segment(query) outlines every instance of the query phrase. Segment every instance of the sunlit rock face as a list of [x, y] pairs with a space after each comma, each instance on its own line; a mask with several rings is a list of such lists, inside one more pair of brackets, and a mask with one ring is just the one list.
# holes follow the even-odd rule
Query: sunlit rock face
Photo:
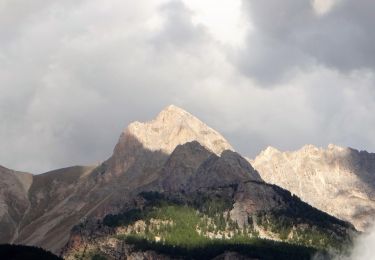
[[278, 185], [289, 190], [308, 203], [320, 209], [341, 219], [349, 221], [359, 230], [364, 230], [373, 222], [375, 214], [375, 155], [364, 151], [359, 151], [349, 148], [345, 148], [330, 144], [327, 149], [318, 148], [311, 145], [306, 145], [297, 151], [291, 152], [283, 152], [271, 147], [260, 153], [254, 160], [250, 160], [251, 163], [265, 181], [271, 183]]
[[[154, 120], [145, 123], [137, 122], [131, 123], [122, 133], [111, 157], [108, 162], [109, 166], [109, 171], [117, 176], [130, 169], [136, 160], [136, 158], [145, 157], [144, 152], [153, 153], [153, 160], [157, 153], [161, 157], [170, 155], [178, 145], [184, 144], [188, 142], [195, 141], [199, 143], [211, 152], [219, 155], [225, 150], [234, 150], [228, 142], [222, 135], [186, 111], [174, 105], [170, 105], [160, 112]], [[156, 164], [162, 161], [162, 158], [158, 158]]]
[[143, 144], [144, 148], [154, 151], [160, 151], [169, 154], [179, 145], [192, 141], [197, 141], [209, 150], [218, 155], [219, 155], [225, 150], [233, 150], [232, 146], [227, 141], [223, 136], [186, 111], [174, 105], [170, 105], [159, 113], [159, 115], [153, 120], [145, 123], [135, 122], [129, 125], [127, 129], [124, 132], [124, 137], [128, 134], [132, 134], [139, 142]]

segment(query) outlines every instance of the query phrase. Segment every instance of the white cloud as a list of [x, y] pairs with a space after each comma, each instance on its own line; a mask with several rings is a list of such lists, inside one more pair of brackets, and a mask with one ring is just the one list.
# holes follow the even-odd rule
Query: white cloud
[[340, 0], [312, 0], [312, 4], [316, 13], [320, 15], [323, 15], [329, 12], [339, 1]]
[[240, 0], [203, 0], [183, 0], [184, 4], [193, 11], [192, 20], [194, 24], [201, 24], [207, 27], [212, 35], [218, 40], [224, 43], [237, 46], [243, 44], [247, 32], [251, 27], [249, 21], [246, 20], [243, 14], [242, 1]]
[[355, 244], [354, 248], [351, 253], [349, 259], [352, 260], [362, 260], [364, 259], [371, 260], [375, 259], [374, 253], [375, 241], [375, 230], [373, 229], [366, 233], [361, 235], [355, 242]]

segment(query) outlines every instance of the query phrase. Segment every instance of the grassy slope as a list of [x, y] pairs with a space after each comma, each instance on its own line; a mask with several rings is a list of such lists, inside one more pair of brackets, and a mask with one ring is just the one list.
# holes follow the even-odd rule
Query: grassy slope
[[[152, 202], [142, 210], [138, 209], [133, 209], [116, 216], [109, 215], [104, 220], [104, 224], [110, 226], [128, 226], [138, 220], [144, 220], [146, 224], [146, 230], [142, 232], [134, 232], [129, 234], [118, 235], [117, 238], [121, 239], [141, 250], [153, 250], [167, 255], [197, 258], [202, 257], [206, 258], [213, 257], [226, 251], [236, 251], [249, 256], [264, 259], [271, 259], [277, 256], [278, 259], [309, 259], [315, 252], [324, 248], [319, 246], [311, 247], [311, 244], [305, 244], [307, 239], [292, 240], [287, 243], [268, 240], [259, 238], [256, 231], [250, 226], [242, 229], [229, 218], [228, 211], [231, 207], [231, 202], [219, 198], [199, 197], [187, 204], [176, 201], [169, 201], [155, 194], [147, 198]], [[312, 235], [320, 236], [316, 242], [320, 246], [321, 238], [324, 243], [331, 243], [330, 238], [326, 234], [310, 231]], [[281, 233], [282, 229], [274, 224], [268, 219], [263, 218], [262, 221], [267, 221], [269, 229], [276, 233]], [[206, 235], [230, 234], [226, 239], [210, 238]], [[149, 224], [152, 219], [162, 220], [160, 225], [156, 228]], [[154, 237], [159, 237], [162, 241], [156, 242]], [[287, 221], [288, 226], [294, 224]], [[291, 226], [283, 228], [290, 230]], [[201, 231], [200, 235], [197, 230]]]
[[[151, 192], [140, 194], [147, 202], [139, 208], [132, 208], [120, 214], [106, 216], [103, 221], [104, 226], [117, 227], [123, 227], [113, 237], [134, 246], [135, 249], [141, 251], [152, 250], [162, 254], [176, 257], [202, 259], [209, 259], [228, 251], [234, 251], [247, 256], [262, 259], [310, 259], [316, 252], [320, 252], [324, 257], [326, 250], [334, 248], [340, 250], [345, 243], [346, 237], [332, 233], [332, 225], [336, 224], [320, 214], [315, 215], [307, 212], [308, 218], [302, 218], [300, 214], [294, 213], [271, 211], [258, 213], [249, 217], [249, 223], [253, 223], [251, 218], [256, 218], [257, 226], [268, 232], [275, 234], [282, 241], [277, 241], [260, 238], [257, 228], [252, 224], [241, 228], [229, 217], [229, 212], [232, 208], [233, 201], [225, 196], [202, 194], [186, 197], [180, 194], [176, 197], [158, 193]], [[104, 255], [98, 248], [93, 246], [98, 249], [86, 253], [89, 259], [96, 255]], [[137, 225], [137, 220], [141, 220], [143, 228]], [[297, 221], [295, 214], [300, 216]], [[327, 224], [327, 228], [323, 228]]]
[[[169, 220], [173, 221], [173, 225], [162, 225], [156, 230], [151, 229], [143, 234], [131, 234], [118, 237], [124, 239], [127, 243], [135, 245], [136, 248], [142, 250], [154, 250], [160, 253], [180, 257], [205, 259], [214, 257], [226, 251], [234, 251], [252, 257], [258, 257], [262, 259], [273, 259], [276, 257], [279, 259], [309, 259], [316, 251], [315, 249], [301, 246], [267, 240], [242, 234], [238, 228], [230, 239], [211, 239], [205, 236], [197, 234], [196, 227], [201, 227], [206, 224], [204, 216], [191, 207], [176, 205], [165, 205], [152, 210], [146, 214], [146, 221], [152, 219]], [[215, 229], [213, 232], [223, 231], [227, 228], [219, 228], [219, 222], [214, 219]], [[164, 239], [160, 242], [155, 242], [154, 237], [159, 236]], [[207, 231], [211, 228], [207, 225]]]

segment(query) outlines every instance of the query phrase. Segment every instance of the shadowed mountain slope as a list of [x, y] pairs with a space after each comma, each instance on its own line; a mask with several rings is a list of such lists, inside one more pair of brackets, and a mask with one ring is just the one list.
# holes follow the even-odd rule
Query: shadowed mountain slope
[[33, 174], [18, 172], [0, 166], [0, 239], [0, 243], [12, 242], [17, 237], [19, 230], [19, 225], [30, 206], [30, 203], [28, 199], [28, 192], [33, 180]]

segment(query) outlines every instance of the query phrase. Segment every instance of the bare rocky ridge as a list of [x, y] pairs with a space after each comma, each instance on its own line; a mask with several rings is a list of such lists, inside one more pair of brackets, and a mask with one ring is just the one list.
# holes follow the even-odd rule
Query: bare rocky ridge
[[[225, 150], [234, 150], [223, 136], [186, 111], [174, 105], [170, 105], [160, 112], [155, 119], [145, 123], [135, 122], [131, 123], [122, 133], [114, 150], [112, 157], [107, 161], [108, 167], [108, 171], [112, 174], [117, 175], [129, 170], [134, 161], [136, 156], [143, 157], [139, 155], [145, 150], [154, 157], [158, 154], [162, 157], [171, 154], [178, 145], [193, 141], [197, 141], [210, 151], [219, 155]], [[158, 163], [163, 158], [158, 158]], [[139, 173], [136, 177], [139, 178]]]
[[19, 223], [23, 220], [23, 215], [27, 212], [29, 208], [28, 191], [32, 183], [33, 178], [32, 174], [13, 171], [4, 167], [0, 166], [0, 238], [0, 243], [4, 243], [13, 241], [18, 234], [19, 228]]
[[182, 145], [178, 145], [172, 153], [157, 175], [158, 175], [158, 179], [151, 183], [146, 187], [152, 188], [156, 188], [163, 191], [165, 190], [172, 191], [187, 190], [189, 189], [188, 184], [191, 178], [196, 172], [200, 165], [213, 154], [207, 150], [196, 141], [192, 141]]
[[237, 153], [230, 150], [226, 150], [219, 156], [209, 151], [197, 141], [193, 141], [177, 146], [161, 169], [156, 180], [143, 188], [144, 189], [159, 187], [157, 190], [166, 191], [189, 191], [207, 187], [218, 187], [249, 180], [263, 182], [259, 175], [244, 158]]
[[333, 145], [329, 145], [327, 149], [318, 148], [311, 145], [306, 145], [297, 151], [291, 152], [281, 152], [274, 148], [270, 147], [258, 155], [254, 160], [249, 160], [265, 181], [271, 183], [278, 185], [292, 192], [308, 203], [330, 214], [339, 218], [351, 222], [359, 230], [365, 230], [374, 221], [375, 211], [375, 155], [364, 151], [358, 151], [354, 149], [341, 147]]
[[20, 228], [19, 233], [14, 242], [18, 244], [23, 244], [39, 246], [57, 253], [66, 242], [68, 238], [68, 230], [97, 205], [101, 202], [95, 198], [90, 199], [90, 194], [87, 190], [95, 188], [95, 180], [92, 175], [92, 172], [95, 167], [85, 167], [77, 166], [57, 170], [43, 174], [33, 176], [33, 182], [29, 190], [28, 199], [30, 204], [30, 208], [27, 213], [19, 224]]
[[200, 143], [209, 150], [218, 155], [219, 155], [225, 150], [233, 150], [232, 146], [227, 141], [223, 136], [186, 111], [174, 105], [170, 105], [161, 112], [159, 114], [156, 119], [146, 123], [135, 122], [129, 125], [129, 126], [124, 133], [130, 133], [147, 149], [153, 151], [161, 151], [169, 155], [179, 144], [184, 144], [191, 141], [196, 141]]
[[213, 155], [209, 158], [198, 168], [197, 173], [190, 187], [219, 187], [225, 185], [229, 185], [234, 183], [238, 183], [247, 181], [264, 182], [259, 175], [247, 161], [237, 153], [232, 151], [227, 150], [223, 152], [220, 156]]

